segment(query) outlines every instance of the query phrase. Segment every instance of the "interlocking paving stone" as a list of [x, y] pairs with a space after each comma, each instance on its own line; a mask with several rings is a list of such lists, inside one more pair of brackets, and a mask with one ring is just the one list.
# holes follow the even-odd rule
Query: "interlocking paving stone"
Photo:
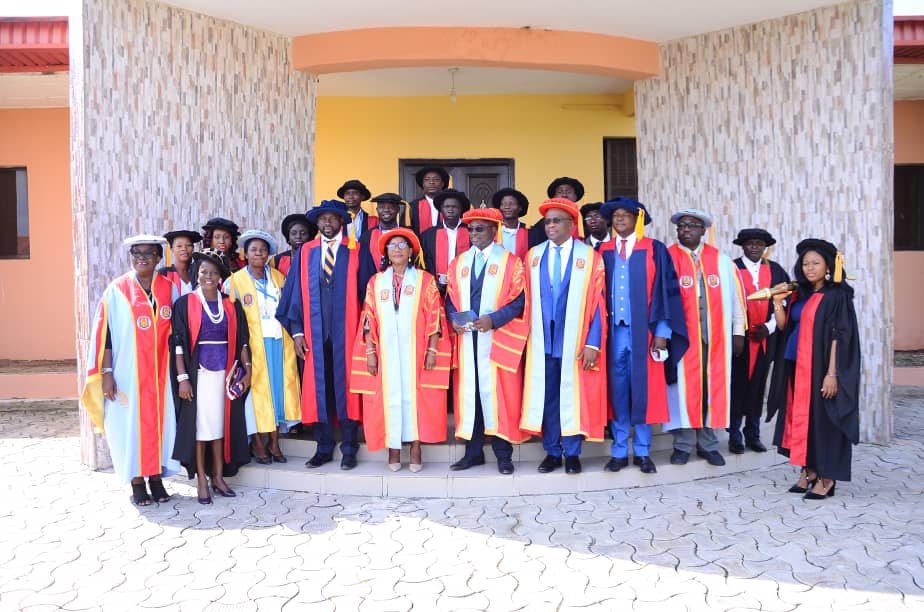
[[172, 500], [143, 509], [131, 505], [127, 488], [117, 486], [111, 474], [89, 472], [80, 465], [77, 415], [68, 410], [0, 411], [0, 456], [5, 463], [0, 490], [0, 609], [302, 610], [651, 610], [696, 609], [785, 611], [796, 610], [924, 610], [924, 389], [898, 388], [896, 398], [896, 439], [888, 446], [859, 445], [855, 451], [854, 482], [839, 484], [836, 497], [813, 503], [785, 491], [797, 478], [797, 469], [785, 464], [687, 483], [584, 493], [472, 499], [384, 498], [305, 493], [237, 486], [239, 496], [202, 507], [195, 501], [195, 482], [180, 476], [166, 481]]

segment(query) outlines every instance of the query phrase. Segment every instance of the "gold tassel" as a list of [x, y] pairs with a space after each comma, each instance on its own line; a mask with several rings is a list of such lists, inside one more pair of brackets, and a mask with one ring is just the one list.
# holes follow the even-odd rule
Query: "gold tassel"
[[841, 283], [843, 279], [843, 257], [842, 252], [838, 251], [835, 258], [835, 267], [833, 277], [833, 281], [836, 283]]
[[170, 267], [172, 264], [172, 249], [169, 242], [165, 248], [166, 267]]
[[708, 243], [710, 246], [714, 246], [714, 225], [710, 225], [709, 232], [709, 236]]
[[762, 260], [765, 261], [769, 260], [770, 257], [773, 249], [773, 245], [767, 247], [761, 257]]
[[585, 238], [584, 225], [583, 218], [579, 216], [580, 220], [578, 224], [578, 234], [582, 242]]
[[644, 236], [645, 215], [645, 211], [639, 208], [637, 216], [635, 227], [636, 241], [641, 240]]
[[350, 233], [348, 245], [348, 250], [356, 250], [357, 246], [356, 235], [356, 215], [350, 211], [350, 214], [352, 219], [350, 229]]

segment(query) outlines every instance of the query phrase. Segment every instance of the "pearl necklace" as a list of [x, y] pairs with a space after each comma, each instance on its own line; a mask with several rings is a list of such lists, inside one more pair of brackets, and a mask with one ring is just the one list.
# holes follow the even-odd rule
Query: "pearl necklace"
[[204, 296], [204, 295], [200, 286], [196, 291], [197, 294], [200, 299], [204, 311], [211, 322], [216, 325], [221, 323], [224, 319], [225, 313], [221, 303], [221, 299], [220, 292], [218, 301], [217, 314], [213, 315], [208, 304], [208, 302]]

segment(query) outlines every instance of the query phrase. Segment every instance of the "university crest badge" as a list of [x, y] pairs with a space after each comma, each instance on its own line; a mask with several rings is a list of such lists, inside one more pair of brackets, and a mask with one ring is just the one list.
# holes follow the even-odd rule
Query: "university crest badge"
[[584, 269], [585, 265], [585, 260], [582, 258], [576, 260], [575, 264], [576, 264], [577, 269], [582, 270]]
[[161, 318], [166, 320], [171, 318], [172, 314], [172, 308], [168, 305], [162, 305], [159, 310], [159, 314]]
[[469, 276], [470, 272], [470, 268], [468, 267], [464, 267], [461, 272], [461, 276], [462, 278], [466, 278]]
[[693, 286], [693, 278], [688, 275], [682, 275], [679, 280], [681, 288], [688, 289]]
[[152, 325], [152, 318], [146, 315], [140, 315], [136, 320], [136, 324], [139, 330], [145, 330], [149, 329]]
[[491, 276], [496, 276], [498, 272], [498, 268], [497, 264], [491, 264], [488, 268], [488, 274]]
[[242, 299], [242, 303], [246, 306], [252, 306], [254, 302], [254, 298], [252, 294], [247, 293], [243, 295]]
[[380, 301], [386, 302], [390, 299], [391, 295], [389, 290], [382, 290], [380, 293]]
[[714, 274], [707, 275], [706, 281], [709, 287], [714, 288], [719, 287], [720, 283], [720, 279], [718, 275]]

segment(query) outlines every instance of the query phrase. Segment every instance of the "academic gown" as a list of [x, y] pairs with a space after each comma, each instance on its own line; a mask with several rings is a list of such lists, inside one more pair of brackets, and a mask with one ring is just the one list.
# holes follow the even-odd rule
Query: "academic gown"
[[[526, 292], [529, 297], [530, 331], [527, 341], [523, 407], [520, 429], [537, 434], [542, 432], [546, 386], [545, 371], [546, 343], [561, 337], [561, 390], [560, 411], [561, 435], [581, 435], [591, 441], [602, 441], [607, 419], [607, 410], [605, 389], [606, 355], [605, 347], [607, 330], [605, 296], [605, 273], [603, 262], [598, 253], [582, 242], [574, 241], [562, 281], [562, 291], [557, 304], [553, 304], [552, 289], [548, 274], [549, 241], [530, 250]], [[599, 330], [599, 350], [595, 369], [583, 369], [581, 356], [587, 341], [595, 328]], [[553, 336], [550, 332], [552, 320], [563, 333]], [[553, 355], [558, 347], [549, 347]]]
[[[739, 356], [733, 357], [731, 391], [731, 417], [742, 416], [761, 417], [764, 398], [770, 366], [781, 367], [785, 343], [778, 342], [780, 334], [777, 330], [759, 343], [746, 338], [746, 348]], [[775, 286], [780, 283], [789, 281], [789, 276], [777, 262], [768, 260], [761, 262], [759, 286], [754, 286], [751, 274], [746, 268], [742, 256], [734, 260], [745, 297], [757, 290]], [[772, 300], [746, 301], [748, 327], [767, 322], [773, 317]]]
[[[172, 457], [176, 426], [174, 405], [169, 382], [169, 342], [172, 305], [178, 293], [167, 278], [155, 273], [150, 287], [157, 306], [153, 308], [134, 271], [130, 271], [116, 279], [105, 289], [97, 309], [91, 331], [87, 376], [81, 399], [97, 433], [105, 433], [109, 447], [115, 473], [120, 483], [127, 484], [134, 477], [176, 474], [180, 466]], [[107, 344], [111, 345], [113, 376], [116, 389], [116, 399], [111, 401], [104, 398], [102, 388], [102, 363]]]
[[[445, 442], [447, 431], [446, 397], [449, 380], [450, 344], [439, 293], [433, 275], [409, 266], [400, 286], [401, 294], [395, 309], [394, 271], [390, 267], [370, 280], [358, 329], [354, 343], [351, 378], [351, 392], [364, 395], [362, 420], [367, 447], [371, 452], [386, 448], [398, 449], [402, 442], [419, 440], [428, 443]], [[375, 376], [369, 375], [367, 367], [367, 345], [363, 333], [367, 324], [369, 328], [369, 339], [376, 351], [378, 370]], [[432, 334], [440, 334], [436, 349], [436, 366], [432, 371], [423, 368]]]
[[273, 255], [270, 259], [269, 265], [280, 272], [285, 278], [291, 265], [291, 261], [293, 253], [292, 249]]
[[360, 237], [358, 247], [358, 283], [360, 304], [364, 303], [365, 293], [370, 279], [377, 273], [384, 271], [388, 264], [386, 257], [380, 255], [378, 251], [378, 240], [385, 231], [378, 225], [364, 232]]
[[[360, 397], [349, 391], [352, 345], [359, 321], [358, 250], [348, 248], [348, 239], [342, 238], [336, 257], [333, 273], [333, 288], [330, 295], [330, 311], [325, 311], [321, 262], [324, 248], [320, 237], [302, 245], [292, 263], [275, 316], [292, 337], [303, 332], [307, 351], [302, 378], [301, 401], [301, 418], [303, 423], [328, 422], [326, 391], [328, 384], [333, 384], [337, 419], [361, 420]], [[328, 329], [333, 352], [333, 372], [326, 372], [324, 360], [324, 329]], [[324, 317], [329, 317], [325, 326]]]
[[[176, 380], [177, 372], [174, 356], [177, 346], [182, 347], [184, 364], [195, 395], [199, 363], [199, 351], [198, 338], [204, 313], [197, 293], [191, 293], [178, 299], [174, 306], [172, 322], [173, 328], [171, 339], [171, 377], [173, 397], [177, 407], [177, 426], [173, 457], [186, 467], [189, 478], [194, 478], [196, 471], [196, 398], [184, 400], [179, 397], [179, 384]], [[250, 462], [250, 454], [244, 412], [245, 394], [233, 401], [225, 397], [225, 434], [223, 438], [224, 458], [223, 476], [230, 477], [236, 474], [240, 466]], [[246, 318], [239, 304], [222, 295], [222, 306], [228, 319], [228, 358], [225, 371], [227, 375], [236, 360], [242, 368], [241, 353], [245, 345], [250, 343]], [[211, 453], [206, 451], [206, 472], [211, 474]]]
[[406, 224], [418, 235], [421, 235], [424, 231], [440, 224], [442, 219], [441, 215], [437, 212], [436, 218], [433, 218], [429, 203], [425, 197], [420, 198], [408, 203], [405, 213]]
[[[630, 423], [635, 424], [666, 423], [669, 418], [665, 362], [653, 361], [650, 352], [650, 347], [658, 321], [666, 321], [671, 330], [667, 351], [678, 362], [688, 349], [689, 341], [677, 276], [666, 245], [647, 236], [637, 241], [628, 260], [629, 272], [629, 302], [631, 321], [645, 320], [646, 326], [631, 324], [631, 374]], [[599, 253], [603, 259], [606, 271], [606, 303], [608, 311], [613, 307], [612, 291], [618, 240], [611, 240], [600, 245]], [[608, 373], [610, 416], [616, 418], [615, 364], [609, 364]], [[610, 311], [609, 320], [616, 314]]]
[[[857, 319], [853, 303], [853, 289], [845, 284], [829, 284], [820, 291], [797, 298], [806, 300], [800, 319], [796, 365], [774, 372], [768, 404], [768, 421], [779, 411], [773, 442], [778, 448], [778, 452], [789, 458], [791, 464], [815, 468], [821, 477], [848, 482], [851, 478], [852, 445], [859, 442], [859, 399], [861, 362]], [[832, 339], [837, 341], [836, 371], [838, 392], [833, 399], [824, 399], [821, 394], [822, 384], [828, 371]], [[785, 344], [794, 326], [789, 322], [780, 341]]]
[[[176, 288], [178, 295], [183, 295], [183, 285], [181, 276], [174, 265], [158, 268], [157, 273], [162, 275], [168, 279]], [[191, 284], [194, 279], [190, 278]]]
[[425, 269], [435, 277], [441, 290], [445, 291], [450, 262], [460, 254], [466, 252], [470, 247], [470, 240], [467, 226], [461, 224], [457, 227], [455, 253], [449, 253], [448, 234], [441, 223], [440, 225], [426, 230], [420, 235], [421, 248]]
[[529, 434], [520, 430], [519, 425], [522, 412], [523, 380], [523, 357], [529, 332], [529, 314], [525, 272], [521, 259], [498, 244], [490, 249], [488, 259], [480, 276], [474, 274], [476, 248], [472, 248], [455, 259], [450, 266], [446, 302], [447, 315], [470, 310], [477, 314], [490, 314], [494, 328], [487, 332], [472, 331], [461, 334], [452, 333], [453, 347], [455, 436], [470, 441], [474, 432], [476, 400], [476, 375], [485, 434], [497, 436], [512, 443], [519, 443], [529, 438]]

